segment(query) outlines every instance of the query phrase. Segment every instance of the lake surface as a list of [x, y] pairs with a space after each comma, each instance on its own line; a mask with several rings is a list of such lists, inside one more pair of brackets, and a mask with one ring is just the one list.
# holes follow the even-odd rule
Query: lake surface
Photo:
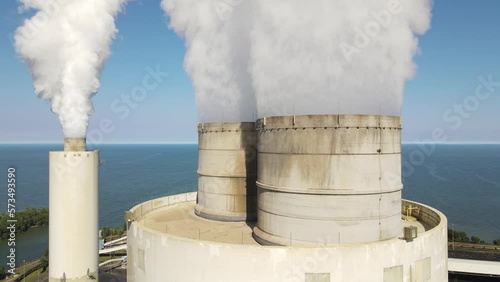
[[[475, 235], [490, 243], [500, 235], [500, 145], [426, 145], [403, 145], [403, 197], [429, 205], [442, 211], [448, 218], [450, 227]], [[95, 149], [99, 149], [102, 162], [100, 169], [99, 226], [122, 226], [124, 212], [137, 204], [154, 198], [197, 190], [197, 144], [172, 145], [102, 145]], [[48, 207], [48, 150], [62, 150], [62, 145], [0, 145], [0, 209], [6, 212], [6, 189], [7, 169], [12, 166], [17, 169], [17, 210], [29, 207]], [[18, 261], [29, 260], [42, 255], [48, 247], [48, 239], [47, 228], [38, 228], [18, 236]], [[8, 248], [5, 241], [0, 241], [0, 263], [6, 259]]]

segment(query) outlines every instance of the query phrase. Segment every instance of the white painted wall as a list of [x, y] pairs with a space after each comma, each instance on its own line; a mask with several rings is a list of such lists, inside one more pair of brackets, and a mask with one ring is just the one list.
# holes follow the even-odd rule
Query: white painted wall
[[248, 219], [256, 220], [256, 194], [257, 154], [256, 150], [257, 142], [257, 133], [254, 122], [245, 122], [243, 123], [211, 123], [198, 125], [198, 197], [195, 212], [199, 216], [210, 219], [226, 221], [244, 221]]
[[304, 282], [306, 273], [330, 273], [331, 281], [347, 281], [351, 282], [384, 281], [384, 268], [402, 265], [403, 279], [390, 281], [424, 281], [422, 273], [418, 273], [425, 264], [424, 259], [430, 258], [430, 281], [440, 282], [447, 281], [447, 221], [444, 215], [433, 209], [422, 205], [427, 213], [431, 213], [440, 218], [439, 224], [431, 230], [421, 234], [412, 242], [396, 239], [373, 243], [353, 245], [343, 245], [331, 247], [278, 247], [225, 244], [200, 241], [164, 234], [147, 229], [141, 223], [140, 216], [146, 212], [174, 202], [194, 200], [195, 193], [173, 196], [176, 200], [171, 200], [167, 197], [147, 202], [132, 209], [136, 220], [132, 223], [128, 232], [128, 282], [151, 281], [207, 281], [214, 282], [221, 281], [264, 282], [269, 281]]
[[49, 261], [50, 265], [49, 272], [50, 281], [59, 282], [65, 273], [66, 281], [90, 281], [87, 277], [87, 270], [97, 278], [98, 260], [98, 151], [82, 151], [68, 152], [64, 151], [58, 152], [49, 152], [49, 190]]

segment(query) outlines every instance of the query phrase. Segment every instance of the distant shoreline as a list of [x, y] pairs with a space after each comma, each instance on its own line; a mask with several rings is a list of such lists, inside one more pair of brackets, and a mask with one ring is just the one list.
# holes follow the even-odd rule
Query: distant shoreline
[[[451, 142], [443, 143], [421, 142], [413, 142], [402, 142], [401, 145], [434, 145], [438, 146], [447, 145], [500, 145], [500, 141], [495, 141], [473, 142]], [[163, 143], [104, 143], [96, 145], [92, 144], [89, 145], [95, 147], [100, 146], [106, 146], [110, 145], [114, 146], [127, 145], [198, 145], [198, 142], [167, 142]], [[63, 146], [63, 143], [25, 143], [19, 142], [21, 143], [0, 143], [0, 147], [5, 145], [10, 146], [42, 146], [40, 145], [47, 146]]]

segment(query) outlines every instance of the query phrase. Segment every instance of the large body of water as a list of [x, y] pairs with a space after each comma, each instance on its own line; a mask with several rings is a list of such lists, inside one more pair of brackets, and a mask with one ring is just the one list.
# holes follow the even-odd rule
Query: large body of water
[[[434, 146], [412, 145], [403, 145], [403, 197], [430, 205], [442, 211], [448, 218], [450, 227], [475, 235], [490, 243], [500, 235], [500, 145], [438, 145]], [[124, 211], [141, 202], [163, 196], [197, 190], [197, 145], [103, 145], [99, 147], [102, 164], [100, 168], [99, 226], [119, 226], [123, 224]], [[62, 150], [62, 145], [0, 145], [0, 208], [2, 212], [6, 211], [7, 195], [6, 181], [8, 167], [15, 167], [17, 171], [17, 210], [29, 207], [48, 207], [48, 150]], [[48, 248], [48, 228], [38, 228], [17, 237], [17, 261], [29, 260], [39, 256]], [[5, 262], [8, 248], [6, 241], [0, 241], [0, 262]]]

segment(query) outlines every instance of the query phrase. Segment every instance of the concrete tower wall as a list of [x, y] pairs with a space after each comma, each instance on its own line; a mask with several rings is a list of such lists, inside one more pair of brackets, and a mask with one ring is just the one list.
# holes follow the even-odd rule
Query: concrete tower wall
[[[59, 282], [64, 278], [68, 281], [97, 281], [98, 265], [98, 151], [65, 151], [63, 152], [49, 152], [49, 167], [50, 173], [49, 184], [50, 188], [49, 197], [49, 261], [50, 265], [49, 272], [49, 282]], [[95, 279], [90, 279], [88, 275], [95, 277]]]
[[256, 172], [257, 159], [255, 123], [250, 122], [244, 123], [219, 123], [199, 124], [198, 129], [199, 139], [198, 198], [195, 210], [196, 214], [205, 218], [226, 221], [235, 221], [254, 220], [256, 216]]
[[398, 211], [406, 213], [406, 206], [411, 205], [419, 209], [411, 214], [427, 226], [427, 230], [419, 230], [418, 237], [410, 241], [396, 238], [378, 242], [363, 244], [317, 246], [267, 246], [240, 244], [236, 242], [232, 244], [200, 240], [191, 236], [183, 237], [148, 228], [147, 215], [168, 206], [174, 207], [181, 202], [194, 202], [195, 193], [170, 196], [152, 200], [138, 205], [131, 209], [129, 217], [133, 219], [128, 230], [128, 248], [127, 281], [132, 282], [181, 281], [193, 281], [290, 282], [302, 282], [319, 281], [323, 282], [346, 281], [395, 282], [405, 281], [420, 282], [439, 282], [448, 281], [447, 262], [447, 219], [442, 213], [430, 207], [414, 202], [403, 202]]
[[258, 147], [258, 224], [254, 231], [256, 239], [261, 243], [281, 245], [298, 244], [346, 244], [372, 242], [394, 238], [401, 232], [400, 219], [401, 193], [401, 131], [400, 117], [359, 115], [308, 115], [306, 116], [286, 116], [266, 118], [256, 121], [259, 130]]

